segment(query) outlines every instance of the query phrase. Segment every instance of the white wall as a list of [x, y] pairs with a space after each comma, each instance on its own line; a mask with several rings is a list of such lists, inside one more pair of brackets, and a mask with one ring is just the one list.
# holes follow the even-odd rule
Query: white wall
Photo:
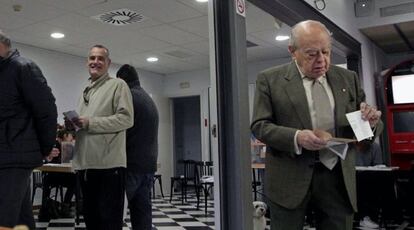
[[[81, 57], [34, 47], [22, 44], [13, 44], [14, 48], [17, 48], [22, 56], [32, 59], [39, 66], [48, 82], [56, 99], [56, 103], [58, 108], [59, 118], [59, 123], [63, 122], [62, 112], [77, 108], [77, 102], [84, 88], [88, 82], [87, 80], [89, 76], [86, 67], [86, 57]], [[159, 132], [158, 138], [159, 142], [159, 152], [158, 161], [161, 165], [160, 173], [162, 173], [164, 180], [163, 188], [165, 192], [169, 187], [169, 182], [168, 178], [172, 175], [171, 163], [172, 159], [172, 152], [170, 148], [172, 141], [169, 99], [162, 94], [163, 86], [162, 82], [165, 76], [158, 74], [137, 69], [138, 73], [140, 77], [141, 85], [152, 97], [157, 106], [160, 115]], [[109, 72], [111, 76], [115, 77], [116, 73], [120, 65], [112, 62]], [[86, 55], [89, 50], [85, 50]]]
[[248, 63], [247, 69], [248, 79], [248, 83], [251, 84], [255, 83], [258, 73], [259, 73], [264, 70], [272, 67], [290, 62], [292, 60], [289, 56], [288, 58], [284, 58], [276, 59], [265, 61], [250, 63]]
[[[372, 2], [374, 2], [374, 6], [375, 8], [372, 14], [368, 16], [364, 17], [358, 17], [356, 20], [356, 24], [354, 24], [360, 28], [364, 28], [377, 26], [381, 25], [390, 24], [390, 22], [395, 23], [410, 21], [414, 20], [414, 14], [412, 13], [402, 14], [393, 16], [381, 17], [380, 16], [380, 8], [391, 6], [394, 6], [405, 3], [411, 3], [414, 1], [410, 0], [376, 0]], [[344, 2], [348, 2], [352, 3], [355, 1], [341, 1]], [[331, 3], [334, 4], [336, 3]]]
[[[163, 82], [163, 92], [164, 96], [169, 97], [181, 97], [186, 96], [201, 95], [202, 89], [206, 89], [210, 86], [209, 71], [207, 68], [202, 70], [193, 71], [187, 72], [183, 72], [174, 74], [166, 75], [166, 76]], [[189, 83], [189, 88], [180, 88], [180, 83], [184, 82]]]

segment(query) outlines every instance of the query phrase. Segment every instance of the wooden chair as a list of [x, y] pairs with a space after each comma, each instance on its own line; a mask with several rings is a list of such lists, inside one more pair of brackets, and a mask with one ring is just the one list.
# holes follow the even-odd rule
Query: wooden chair
[[153, 186], [152, 191], [153, 199], [155, 199], [155, 184], [157, 180], [159, 184], [159, 185], [162, 198], [164, 198], [162, 183], [162, 179], [161, 174], [155, 174], [153, 180]]
[[181, 199], [183, 204], [187, 199], [187, 193], [188, 187], [192, 187], [191, 186], [195, 187], [196, 184], [194, 174], [193, 174], [196, 161], [192, 160], [183, 160], [178, 162], [183, 165], [183, 174], [173, 177], [171, 177], [170, 198], [170, 202], [172, 202], [172, 198], [174, 189], [174, 185], [176, 182], [180, 184], [181, 190]]
[[32, 174], [32, 204], [34, 201], [35, 193], [37, 188], [43, 189], [43, 187], [42, 172], [39, 170], [34, 170]]
[[196, 185], [197, 209], [199, 209], [200, 199], [200, 197], [202, 191], [204, 197], [205, 213], [207, 216], [207, 200], [209, 195], [213, 192], [212, 189], [214, 185], [213, 168], [213, 162], [211, 161], [201, 161], [196, 163]]

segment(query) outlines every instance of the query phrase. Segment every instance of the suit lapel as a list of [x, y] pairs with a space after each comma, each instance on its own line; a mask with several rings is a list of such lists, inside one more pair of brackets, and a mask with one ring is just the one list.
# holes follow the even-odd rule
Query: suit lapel
[[307, 99], [305, 91], [300, 74], [294, 61], [288, 66], [288, 72], [285, 78], [288, 82], [285, 89], [286, 93], [290, 100], [292, 105], [295, 109], [295, 111], [305, 129], [312, 129], [312, 124], [309, 111]]

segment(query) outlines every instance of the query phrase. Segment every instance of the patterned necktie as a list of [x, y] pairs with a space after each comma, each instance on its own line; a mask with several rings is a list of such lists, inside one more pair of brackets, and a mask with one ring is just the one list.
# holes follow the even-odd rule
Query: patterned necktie
[[[326, 91], [320, 81], [314, 79], [311, 89], [312, 97], [316, 114], [315, 128], [327, 131], [332, 134], [334, 130], [334, 120], [333, 111]], [[332, 170], [338, 161], [338, 157], [327, 149], [326, 148], [319, 151], [319, 158], [322, 164], [324, 164], [328, 169]]]

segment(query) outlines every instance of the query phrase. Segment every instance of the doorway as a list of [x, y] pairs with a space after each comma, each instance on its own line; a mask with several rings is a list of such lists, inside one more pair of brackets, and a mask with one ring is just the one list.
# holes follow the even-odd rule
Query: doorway
[[188, 160], [201, 161], [202, 157], [201, 138], [201, 129], [200, 106], [200, 96], [191, 96], [187, 97], [173, 98], [173, 126], [174, 142], [173, 146], [174, 150], [174, 169], [175, 175], [183, 175], [183, 168], [177, 163], [183, 160]]

